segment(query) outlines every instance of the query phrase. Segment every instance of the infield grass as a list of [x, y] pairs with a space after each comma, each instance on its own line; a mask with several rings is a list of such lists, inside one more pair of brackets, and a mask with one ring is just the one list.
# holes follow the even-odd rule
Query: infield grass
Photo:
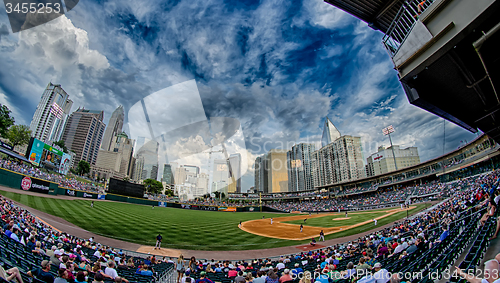
[[[33, 208], [62, 218], [84, 229], [99, 235], [145, 245], [154, 245], [156, 235], [161, 232], [164, 240], [161, 247], [170, 248], [201, 250], [236, 250], [263, 249], [309, 243], [309, 240], [298, 241], [269, 238], [248, 233], [238, 228], [238, 222], [271, 217], [275, 218], [294, 215], [286, 214], [251, 212], [227, 212], [188, 210], [173, 208], [155, 207], [117, 202], [95, 201], [94, 208], [90, 208], [91, 201], [83, 199], [65, 200], [0, 191], [0, 194], [13, 200]], [[374, 229], [372, 222], [352, 229], [326, 236], [326, 239], [338, 238]], [[406, 217], [406, 212], [401, 212], [379, 220], [379, 226]], [[424, 208], [424, 204], [420, 204], [410, 212], [415, 212]], [[336, 221], [340, 227], [346, 224], [342, 221]]]

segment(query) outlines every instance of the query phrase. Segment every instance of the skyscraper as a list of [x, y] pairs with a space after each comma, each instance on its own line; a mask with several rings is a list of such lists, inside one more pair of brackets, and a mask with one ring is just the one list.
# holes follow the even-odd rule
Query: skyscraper
[[79, 108], [71, 114], [65, 126], [62, 138], [67, 148], [75, 152], [75, 165], [77, 165], [80, 160], [84, 160], [88, 162], [92, 165], [96, 164], [99, 149], [106, 125], [103, 122], [104, 111], [81, 109]]
[[101, 149], [108, 151], [111, 149], [111, 144], [114, 136], [118, 135], [118, 134], [122, 133], [122, 129], [124, 121], [124, 110], [122, 105], [121, 105], [113, 112], [106, 129], [104, 135], [101, 146]]
[[265, 168], [266, 168], [265, 161], [266, 161], [266, 157], [265, 156], [261, 156], [256, 158], [254, 167], [255, 177], [255, 183], [254, 187], [257, 192], [264, 192], [264, 187], [266, 186], [267, 182], [267, 176]]
[[208, 192], [208, 188], [209, 178], [208, 174], [204, 173], [200, 173], [196, 180], [197, 181], [196, 184], [195, 188], [193, 192], [193, 197], [200, 197], [204, 195]]
[[121, 179], [126, 177], [130, 178], [133, 174], [133, 165], [135, 160], [133, 156], [133, 148], [134, 140], [128, 139], [128, 137], [125, 133], [121, 133], [115, 136], [114, 136], [110, 145], [110, 151], [106, 150], [100, 149], [98, 155], [95, 166], [92, 165], [91, 174], [100, 178], [106, 178], [113, 177]]
[[[137, 150], [136, 156], [137, 160], [136, 162], [141, 162], [139, 166], [136, 165], [136, 172], [138, 175], [134, 178], [139, 181], [147, 179], [152, 179], [157, 180], [158, 176], [158, 142], [154, 140], [146, 141], [143, 146]], [[138, 171], [142, 168], [142, 171]]]
[[287, 192], [289, 191], [288, 182], [287, 159], [287, 150], [272, 149], [265, 155], [260, 158], [260, 160], [256, 160], [256, 167], [257, 167], [257, 161], [259, 161], [259, 174], [256, 169], [256, 178], [258, 173], [259, 186], [258, 191], [261, 187], [264, 193], [270, 193]]
[[317, 187], [335, 184], [341, 182], [356, 180], [367, 176], [362, 156], [361, 138], [345, 135], [328, 144], [320, 149], [312, 153], [312, 158], [311, 167], [313, 174], [314, 186]]
[[227, 160], [225, 159], [215, 159], [214, 161], [214, 165], [212, 183], [212, 192], [219, 191], [224, 188], [227, 187], [229, 174]]
[[60, 140], [66, 121], [71, 109], [73, 102], [69, 99], [69, 95], [62, 89], [61, 85], [49, 83], [46, 88], [36, 109], [31, 122], [30, 127], [33, 137], [50, 144], [54, 141]]
[[162, 182], [165, 182], [166, 184], [173, 185], [175, 184], [174, 175], [173, 171], [172, 170], [172, 166], [169, 164], [164, 164]]
[[310, 190], [314, 189], [314, 185], [312, 176], [311, 165], [312, 154], [315, 150], [315, 144], [307, 144], [302, 143], [293, 146], [291, 150], [287, 152], [287, 162], [289, 190], [290, 192], [297, 191]]
[[134, 167], [133, 176], [134, 177], [132, 177], [134, 181], [138, 182], [144, 179], [141, 177], [143, 176], [143, 172], [145, 160], [144, 156], [136, 156], [136, 159]]
[[228, 163], [229, 181], [228, 192], [231, 193], [240, 193], [241, 191], [241, 156], [238, 152], [237, 154], [232, 154], [229, 156]]
[[331, 143], [337, 139], [341, 137], [341, 133], [339, 131], [330, 120], [327, 116], [324, 125], [322, 139], [322, 147], [326, 146], [326, 145]]

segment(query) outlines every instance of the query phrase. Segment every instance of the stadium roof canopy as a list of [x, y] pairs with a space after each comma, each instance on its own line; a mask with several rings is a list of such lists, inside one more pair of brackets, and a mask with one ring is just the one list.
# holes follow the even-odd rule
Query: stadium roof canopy
[[[500, 1], [478, 1], [477, 5], [481, 5], [481, 12], [477, 14], [468, 14], [467, 20], [463, 22], [461, 27], [452, 27], [463, 18], [464, 10], [454, 10], [457, 6], [466, 8], [468, 1], [436, 0], [428, 1], [431, 5], [436, 4], [435, 8], [429, 10], [428, 17], [422, 17], [421, 23], [430, 26], [445, 22], [450, 22], [451, 32], [444, 37], [434, 36], [432, 41], [428, 41], [416, 51], [410, 50], [413, 43], [405, 47], [414, 54], [404, 60], [396, 60], [391, 56], [399, 77], [410, 103], [456, 124], [474, 133], [479, 129], [500, 144], [500, 96], [497, 91], [500, 87], [500, 55], [498, 51], [498, 42], [500, 42], [500, 24], [498, 18], [500, 10]], [[403, 5], [410, 2], [414, 4], [418, 0], [324, 0], [328, 3], [366, 22], [371, 27], [387, 34], [393, 20], [397, 18], [399, 11]], [[411, 36], [412, 27], [406, 36]]]
[[8, 155], [15, 158], [25, 162], [30, 162], [29, 160], [17, 153], [4, 148], [0, 147], [0, 152]]
[[402, 0], [326, 0], [324, 1], [368, 23], [369, 26], [374, 29], [379, 30], [385, 33], [388, 29], [391, 23], [396, 16], [402, 5], [406, 1]]

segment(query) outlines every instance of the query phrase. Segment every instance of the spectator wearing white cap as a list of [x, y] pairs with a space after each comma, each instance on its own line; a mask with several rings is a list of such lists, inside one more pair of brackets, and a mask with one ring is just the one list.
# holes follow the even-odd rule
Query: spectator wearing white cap
[[383, 269], [381, 263], [375, 263], [374, 268], [375, 273], [373, 274], [373, 278], [374, 278], [376, 283], [385, 283], [389, 281], [390, 279], [390, 273], [385, 269]]
[[53, 254], [50, 258], [50, 261], [53, 265], [60, 266], [61, 262], [60, 257], [61, 259], [62, 253], [61, 251], [56, 249]]
[[281, 283], [289, 281], [292, 281], [293, 279], [290, 275], [290, 270], [288, 269], [284, 269], [283, 274], [280, 278], [279, 281]]

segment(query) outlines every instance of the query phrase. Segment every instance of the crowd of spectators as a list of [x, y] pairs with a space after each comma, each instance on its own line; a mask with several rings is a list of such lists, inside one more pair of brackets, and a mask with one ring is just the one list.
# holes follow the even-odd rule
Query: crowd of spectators
[[[118, 283], [123, 282], [128, 283], [127, 275], [131, 274], [145, 276], [146, 280], [157, 274], [155, 268], [163, 269], [163, 263], [174, 262], [166, 258], [158, 259], [154, 256], [150, 256], [143, 258], [135, 257], [127, 257], [122, 251], [97, 243], [93, 237], [89, 239], [81, 239], [66, 233], [60, 232], [40, 221], [28, 211], [17, 206], [11, 201], [0, 195], [0, 205], [1, 225], [0, 229], [2, 244], [6, 240], [15, 242], [7, 245], [11, 247], [18, 247], [17, 252], [21, 249], [31, 252], [35, 256], [30, 258], [38, 259], [41, 267], [28, 270], [29, 266], [7, 268], [5, 272], [9, 278], [3, 278], [8, 280], [16, 278], [18, 283], [22, 283], [24, 275], [37, 278], [43, 282], [52, 283], [87, 282], [88, 278], [93, 278], [94, 282], [111, 281]], [[2, 254], [15, 252], [13, 250], [4, 250]], [[6, 245], [0, 248], [7, 249]]]
[[[367, 234], [353, 241], [313, 251], [284, 256], [274, 261], [268, 258], [243, 261], [217, 261], [197, 260], [193, 257], [186, 261], [182, 258], [177, 260], [178, 272], [178, 282], [185, 283], [187, 278], [200, 278], [204, 279], [212, 274], [220, 274], [236, 283], [248, 282], [261, 283], [281, 282], [297, 282], [294, 275], [299, 275], [300, 283], [317, 282], [324, 283], [346, 279], [350, 283], [354, 278], [359, 279], [368, 273], [372, 273], [376, 283], [395, 282], [400, 282], [398, 277], [391, 278], [385, 277], [388, 273], [379, 261], [389, 258], [400, 260], [414, 253], [421, 254], [444, 241], [449, 235], [450, 229], [457, 225], [459, 219], [485, 206], [492, 188], [496, 188], [498, 184], [499, 170], [491, 173], [461, 180], [450, 184], [430, 184], [419, 187], [409, 187], [408, 190], [417, 190], [422, 193], [427, 193], [431, 190], [447, 188], [451, 193], [452, 197], [431, 210], [423, 212], [412, 218], [408, 218], [389, 227], [376, 232]], [[304, 271], [305, 267], [312, 267], [312, 271]], [[333, 200], [325, 200], [326, 204]]]
[[43, 172], [40, 168], [35, 167], [29, 164], [26, 164], [20, 161], [16, 161], [11, 159], [6, 159], [0, 158], [0, 167], [5, 169], [27, 175], [33, 177], [57, 183], [62, 187], [70, 189], [74, 189], [78, 190], [91, 192], [98, 193], [104, 189], [92, 183], [88, 183], [79, 181], [73, 178], [68, 178], [65, 176], [59, 174]]
[[[422, 253], [445, 240], [449, 235], [449, 230], [457, 224], [462, 217], [486, 206], [488, 200], [498, 187], [500, 172], [499, 170], [467, 178], [445, 184], [435, 183], [405, 188], [405, 190], [425, 194], [435, 190], [448, 191], [450, 198], [430, 210], [422, 212], [414, 217], [405, 219], [387, 228], [364, 235], [353, 241], [317, 250], [280, 257], [277, 261], [266, 259], [259, 259], [244, 261], [233, 261], [197, 260], [193, 257], [186, 261], [181, 255], [177, 260], [167, 259], [158, 260], [153, 256], [138, 261], [127, 257], [122, 252], [95, 242], [93, 238], [82, 239], [56, 231], [42, 222], [37, 221], [33, 215], [0, 196], [0, 211], [2, 222], [1, 233], [12, 241], [21, 243], [38, 256], [44, 257], [40, 267], [26, 273], [48, 283], [85, 282], [85, 275], [93, 278], [96, 283], [106, 279], [118, 282], [127, 282], [126, 278], [119, 277], [120, 270], [132, 270], [147, 277], [155, 274], [154, 268], [164, 263], [174, 263], [178, 272], [178, 283], [194, 282], [195, 277], [197, 283], [212, 283], [209, 278], [217, 274], [236, 283], [277, 283], [291, 282], [295, 275], [303, 273], [303, 279], [308, 277], [303, 268], [312, 266], [315, 275], [311, 281], [300, 281], [304, 283], [315, 282], [326, 283], [321, 276], [326, 274], [328, 278], [337, 280], [361, 277], [368, 271], [382, 278], [376, 283], [385, 283], [392, 279], [383, 277], [388, 273], [379, 262], [384, 259], [393, 258], [400, 260], [414, 253]], [[5, 270], [9, 280], [16, 278], [18, 282], [22, 282], [22, 277], [26, 271], [17, 267], [11, 267]], [[402, 193], [390, 190], [383, 192], [396, 198]], [[55, 265], [57, 272], [55, 281], [49, 265]], [[325, 201], [333, 206], [338, 205], [333, 198]], [[353, 199], [349, 201], [361, 201]]]
[[424, 197], [441, 196], [442, 191], [449, 191], [450, 188], [457, 186], [455, 182], [445, 184], [435, 181], [430, 183], [421, 185], [380, 189], [375, 192], [361, 194], [356, 194], [339, 197], [333, 197], [326, 199], [308, 200], [297, 202], [278, 201], [266, 204], [268, 206], [275, 209], [286, 212], [299, 211], [307, 211], [320, 212], [346, 210], [356, 210], [368, 208], [394, 206], [403, 203], [429, 200]]

